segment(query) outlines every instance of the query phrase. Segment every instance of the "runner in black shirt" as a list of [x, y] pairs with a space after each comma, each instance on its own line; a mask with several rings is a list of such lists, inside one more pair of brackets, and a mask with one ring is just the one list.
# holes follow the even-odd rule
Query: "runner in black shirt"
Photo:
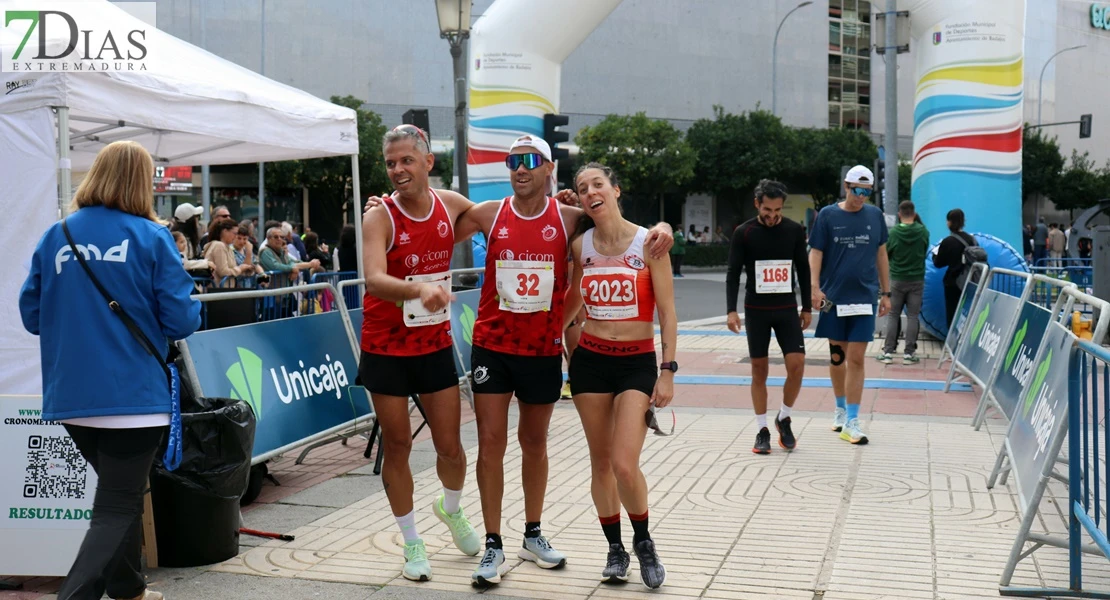
[[[764, 455], [770, 452], [770, 435], [767, 425], [767, 380], [769, 368], [768, 353], [772, 329], [783, 354], [787, 371], [782, 408], [775, 420], [780, 446], [788, 451], [794, 449], [796, 441], [791, 429], [790, 411], [799, 393], [804, 372], [805, 348], [803, 332], [811, 323], [811, 286], [804, 227], [781, 215], [787, 193], [784, 184], [763, 179], [755, 191], [755, 203], [759, 216], [742, 224], [733, 232], [726, 282], [728, 328], [738, 335], [741, 331], [741, 319], [736, 310], [741, 270], [746, 273], [745, 314], [747, 318], [747, 336], [752, 368], [752, 399], [759, 430], [753, 452]], [[795, 279], [801, 292], [802, 304], [800, 318], [795, 295]]]

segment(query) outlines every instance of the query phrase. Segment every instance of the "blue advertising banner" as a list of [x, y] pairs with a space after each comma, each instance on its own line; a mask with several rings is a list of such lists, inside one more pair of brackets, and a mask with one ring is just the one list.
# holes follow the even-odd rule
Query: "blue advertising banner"
[[953, 323], [948, 332], [945, 343], [949, 350], [954, 354], [959, 338], [960, 333], [969, 313], [971, 309], [971, 305], [978, 290], [978, 285], [970, 280], [969, 278], [962, 293], [959, 307], [953, 318]]
[[186, 342], [203, 395], [211, 397], [226, 397], [244, 400], [254, 410], [257, 425], [253, 455], [257, 457], [267, 452], [298, 442], [321, 432], [370, 414], [372, 407], [362, 387], [353, 387], [358, 367], [340, 313], [332, 312], [199, 332], [189, 337]]
[[1056, 456], [1050, 449], [1051, 438], [1055, 435], [1062, 435], [1067, 431], [1068, 377], [1070, 361], [1075, 359], [1075, 336], [1059, 323], [1052, 322], [1048, 327], [1036, 356], [1036, 367], [1029, 384], [1024, 387], [1012, 419], [1007, 441], [1020, 499], [1025, 511], [1037, 509], [1031, 505], [1041, 475]]
[[982, 292], [975, 310], [974, 319], [968, 318], [964, 325], [972, 328], [963, 344], [957, 349], [956, 360], [982, 385], [991, 377], [994, 367], [1001, 358], [1004, 350], [1002, 345], [1014, 318], [1021, 308], [1021, 299], [988, 289]]
[[1023, 307], [1012, 336], [1004, 342], [1008, 349], [991, 392], [1008, 419], [1012, 419], [1023, 389], [1027, 386], [1034, 372], [1034, 360], [1051, 318], [1050, 311], [1026, 301]]

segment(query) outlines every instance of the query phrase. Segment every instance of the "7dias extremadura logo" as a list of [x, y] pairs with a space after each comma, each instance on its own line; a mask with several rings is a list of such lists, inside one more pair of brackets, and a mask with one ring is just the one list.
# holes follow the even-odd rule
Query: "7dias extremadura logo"
[[[70, 2], [29, 2], [25, 9], [3, 11], [3, 28], [0, 32], [0, 40], [5, 48], [15, 48], [11, 53], [0, 57], [0, 71], [37, 73], [60, 72], [147, 71], [148, 47], [147, 33], [153, 27], [120, 11], [115, 15], [99, 13], [104, 7], [94, 3], [87, 5]], [[153, 17], [155, 2], [144, 2], [134, 9]]]

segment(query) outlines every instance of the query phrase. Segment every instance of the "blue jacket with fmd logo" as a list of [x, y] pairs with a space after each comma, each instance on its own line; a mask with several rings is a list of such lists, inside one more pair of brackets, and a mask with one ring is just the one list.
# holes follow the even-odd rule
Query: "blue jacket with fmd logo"
[[[170, 413], [170, 393], [164, 370], [130, 333], [120, 318], [113, 313], [71, 251], [59, 221], [45, 232], [34, 252], [29, 273], [20, 293], [19, 306], [24, 328], [40, 337], [43, 389], [43, 419], [54, 420], [100, 416], [157, 414]], [[158, 223], [117, 210], [98, 206], [80, 209], [68, 217], [68, 228], [89, 266], [111, 296], [125, 309], [165, 358], [171, 340], [186, 338], [200, 326], [200, 302], [190, 298], [192, 281], [183, 268], [181, 258], [169, 230]]]

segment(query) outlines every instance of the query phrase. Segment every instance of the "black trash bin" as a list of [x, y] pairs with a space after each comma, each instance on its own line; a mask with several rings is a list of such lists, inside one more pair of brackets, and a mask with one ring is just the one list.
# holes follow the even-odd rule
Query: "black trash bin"
[[181, 466], [173, 472], [167, 471], [161, 463], [161, 452], [156, 460], [151, 476], [151, 489], [159, 564], [168, 567], [191, 567], [217, 563], [235, 556], [239, 550], [240, 500], [248, 483], [255, 428], [255, 418], [251, 409], [243, 401], [220, 398], [183, 398], [182, 431], [183, 442]]

